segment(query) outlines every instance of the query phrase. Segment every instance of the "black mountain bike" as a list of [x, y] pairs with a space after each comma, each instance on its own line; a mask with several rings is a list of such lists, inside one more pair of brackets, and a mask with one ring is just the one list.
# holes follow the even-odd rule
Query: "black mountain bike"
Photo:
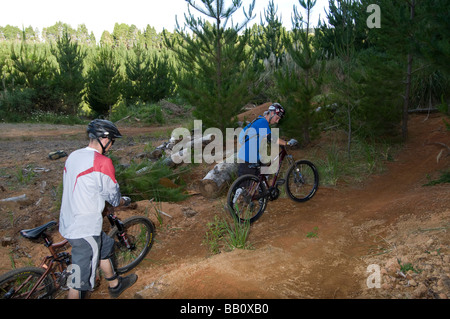
[[[267, 205], [268, 201], [273, 201], [279, 198], [280, 192], [278, 187], [284, 184], [286, 192], [293, 201], [300, 202], [305, 202], [312, 198], [316, 193], [319, 186], [319, 177], [318, 170], [312, 162], [305, 160], [299, 160], [295, 161], [292, 156], [288, 154], [285, 146], [280, 146], [279, 161], [278, 169], [274, 175], [270, 185], [266, 174], [261, 174], [260, 172], [258, 176], [252, 175], [244, 175], [239, 177], [234, 181], [229, 190], [227, 196], [227, 203], [230, 213], [235, 217], [242, 222], [248, 222], [252, 223], [261, 217]], [[283, 162], [286, 158], [290, 165], [287, 171], [284, 179], [278, 179]], [[251, 166], [255, 168], [261, 169], [262, 164], [258, 163]]]
[[[0, 299], [49, 299], [57, 297], [61, 292], [68, 289], [67, 283], [71, 278], [71, 255], [67, 250], [70, 243], [65, 239], [55, 244], [46, 232], [48, 229], [57, 225], [57, 221], [51, 221], [41, 226], [31, 229], [19, 231], [22, 236], [30, 240], [43, 240], [43, 244], [48, 248], [50, 255], [43, 258], [39, 267], [25, 267], [12, 270], [0, 276]], [[107, 204], [103, 213], [109, 221], [112, 228], [109, 234], [115, 241], [115, 256], [114, 260], [116, 273], [122, 274], [129, 271], [138, 265], [145, 257], [151, 249], [154, 239], [154, 225], [148, 218], [141, 216], [133, 216], [122, 222], [115, 214], [113, 207]]]

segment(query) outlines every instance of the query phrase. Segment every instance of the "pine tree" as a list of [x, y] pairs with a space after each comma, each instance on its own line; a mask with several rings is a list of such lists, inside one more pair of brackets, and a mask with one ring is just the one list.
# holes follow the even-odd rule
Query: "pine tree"
[[112, 35], [108, 31], [104, 31], [102, 34], [100, 41], [100, 45], [103, 47], [113, 47], [114, 45], [114, 39]]
[[0, 39], [11, 40], [18, 40], [22, 39], [22, 35], [23, 33], [18, 27], [9, 25], [4, 26], [6, 27], [0, 27]]
[[[378, 0], [377, 2], [382, 9], [382, 24], [380, 29], [371, 29], [368, 34], [370, 42], [377, 51], [384, 54], [388, 60], [395, 61], [403, 70], [399, 73], [403, 75], [400, 80], [404, 85], [403, 89], [396, 94], [403, 96], [403, 102], [399, 105], [392, 106], [401, 108], [401, 128], [402, 138], [406, 140], [408, 136], [408, 112], [410, 107], [411, 95], [411, 85], [414, 74], [414, 59], [417, 55], [414, 48], [416, 40], [420, 33], [419, 22], [423, 13], [423, 1], [419, 0], [404, 0], [400, 1]], [[371, 0], [362, 0], [363, 6], [368, 6]]]
[[[423, 5], [423, 14], [418, 28], [420, 31], [416, 40], [416, 51], [420, 59], [424, 61], [424, 64], [430, 66], [426, 74], [428, 81], [421, 81], [422, 78], [418, 81], [422, 88], [422, 95], [431, 107], [430, 103], [440, 103], [439, 109], [450, 116], [450, 21], [448, 13], [448, 1], [444, 0], [434, 0], [432, 1], [426, 1]], [[423, 86], [424, 82], [428, 85]], [[420, 95], [416, 93], [415, 96]]]
[[173, 75], [173, 70], [166, 54], [152, 54], [148, 51], [136, 46], [133, 51], [135, 55], [129, 54], [126, 63], [126, 75], [127, 75], [123, 89], [123, 95], [129, 102], [134, 103], [138, 101], [146, 103], [152, 103], [157, 102], [171, 94], [174, 88]]
[[138, 47], [132, 50], [131, 52], [127, 52], [127, 59], [125, 63], [125, 68], [126, 78], [123, 85], [122, 90], [122, 96], [126, 99], [128, 104], [132, 104], [138, 102], [140, 99], [140, 88], [143, 82], [144, 74], [148, 67], [147, 52], [142, 49]]
[[327, 13], [326, 11], [327, 22], [319, 21], [314, 40], [315, 44], [323, 53], [323, 57], [327, 59], [333, 59], [338, 53], [343, 43], [348, 43], [347, 39], [351, 37], [356, 54], [357, 53], [368, 47], [367, 35], [367, 27], [365, 18], [362, 24], [358, 22], [363, 20], [361, 17], [366, 17], [366, 8], [361, 4], [359, 0], [329, 0], [329, 8]]
[[19, 72], [20, 75], [24, 77], [25, 82], [25, 86], [31, 88], [35, 88], [36, 80], [41, 73], [44, 72], [45, 67], [48, 65], [46, 54], [36, 45], [31, 46], [26, 43], [24, 38], [21, 44], [18, 53], [13, 45], [11, 47], [11, 60], [12, 60], [14, 69]]
[[[11, 57], [13, 68], [12, 76], [14, 95], [21, 96], [21, 91], [18, 86], [26, 90], [26, 99], [30, 98], [32, 102], [32, 108], [25, 109], [18, 103], [14, 103], [17, 109], [11, 111], [19, 113], [28, 114], [36, 110], [49, 111], [58, 112], [60, 105], [60, 101], [55, 93], [55, 89], [52, 83], [53, 65], [49, 62], [47, 50], [41, 46], [27, 44], [25, 40], [25, 31], [18, 52], [12, 44], [11, 49]], [[30, 106], [27, 102], [28, 108]]]
[[315, 119], [317, 106], [313, 102], [314, 97], [319, 94], [323, 79], [324, 63], [318, 64], [319, 52], [312, 47], [312, 38], [308, 31], [310, 26], [310, 13], [316, 2], [315, 0], [299, 0], [300, 5], [306, 10], [307, 17], [305, 21], [294, 5], [293, 26], [292, 36], [288, 36], [284, 38], [286, 48], [293, 63], [287, 63], [283, 70], [276, 73], [277, 81], [283, 104], [286, 108], [287, 115], [282, 126], [285, 132], [300, 139], [304, 144], [308, 144], [312, 140], [312, 135], [317, 124]]
[[421, 31], [418, 36], [417, 41], [417, 48], [424, 58], [431, 62], [436, 67], [440, 69], [448, 75], [450, 75], [450, 30], [449, 7], [448, 1], [444, 0], [425, 1], [423, 5], [423, 19], [420, 23], [419, 30]]
[[43, 29], [42, 35], [45, 41], [48, 42], [55, 42], [60, 38], [62, 37], [64, 33], [67, 33], [71, 35], [75, 35], [76, 31], [69, 25], [60, 21], [51, 26]]
[[250, 5], [248, 14], [244, 11], [246, 17], [244, 23], [231, 25], [228, 29], [228, 24], [232, 16], [242, 5], [242, 1], [234, 0], [230, 6], [226, 8], [223, 0], [202, 0], [201, 5], [194, 1], [187, 0], [189, 7], [194, 9], [212, 19], [213, 24], [200, 18], [196, 19], [190, 12], [185, 17], [186, 21], [185, 26], [189, 28], [192, 34], [188, 33], [178, 25], [176, 31], [179, 37], [173, 37], [171, 42], [165, 35], [167, 46], [174, 51], [183, 69], [179, 74], [178, 80], [179, 92], [190, 104], [195, 106], [194, 115], [203, 121], [204, 127], [217, 127], [224, 130], [232, 124], [232, 120], [247, 102], [249, 88], [255, 80], [251, 76], [249, 52], [246, 47], [249, 40], [249, 33], [246, 29], [241, 36], [239, 33], [251, 18], [254, 2]]
[[354, 130], [354, 116], [357, 111], [356, 109], [360, 103], [361, 94], [358, 89], [358, 83], [360, 79], [359, 61], [357, 59], [357, 53], [358, 49], [357, 45], [354, 18], [357, 14], [355, 8], [356, 0], [341, 0], [335, 5], [333, 5], [334, 15], [328, 14], [329, 19], [333, 21], [339, 20], [339, 23], [335, 23], [333, 32], [334, 36], [333, 40], [334, 44], [335, 63], [337, 67], [332, 82], [333, 91], [335, 100], [335, 119], [339, 125], [347, 134], [347, 151], [349, 160], [351, 156], [351, 147]]
[[80, 47], [77, 42], [71, 41], [69, 33], [64, 33], [62, 37], [56, 42], [56, 47], [52, 47], [51, 51], [56, 58], [59, 68], [54, 75], [54, 82], [56, 87], [58, 88], [64, 102], [67, 107], [67, 113], [74, 115], [77, 115], [82, 98], [85, 82], [83, 75], [84, 63], [84, 58], [86, 57], [86, 53], [82, 52]]
[[151, 49], [151, 48], [160, 50], [162, 48], [163, 40], [162, 35], [157, 33], [154, 27], [152, 27], [149, 25], [147, 25], [146, 28], [143, 33], [143, 38], [144, 44], [146, 49]]
[[87, 79], [86, 101], [94, 112], [98, 115], [104, 116], [110, 114], [113, 106], [117, 103], [120, 96], [121, 87], [122, 83], [122, 79], [119, 71], [120, 65], [115, 56], [113, 51], [107, 48], [100, 48], [92, 67], [88, 72]]
[[255, 54], [255, 57], [263, 60], [271, 58], [272, 55], [274, 59], [274, 67], [277, 68], [281, 66], [285, 53], [284, 45], [282, 41], [282, 37], [285, 32], [285, 30], [281, 23], [281, 19], [277, 16], [278, 9], [273, 0], [271, 0], [267, 9], [264, 9], [264, 17], [265, 21], [261, 20], [262, 31], [257, 36], [253, 44], [257, 47]]
[[359, 82], [359, 87], [361, 91], [361, 95], [360, 106], [355, 116], [359, 130], [358, 135], [362, 137], [375, 139], [384, 138], [388, 136], [397, 136], [399, 131], [401, 121], [402, 109], [401, 110], [402, 100], [403, 76], [402, 71], [403, 65], [399, 64], [397, 60], [393, 59], [385, 52], [381, 52], [376, 48], [372, 48], [360, 53], [358, 57], [359, 62], [362, 68], [361, 78]]

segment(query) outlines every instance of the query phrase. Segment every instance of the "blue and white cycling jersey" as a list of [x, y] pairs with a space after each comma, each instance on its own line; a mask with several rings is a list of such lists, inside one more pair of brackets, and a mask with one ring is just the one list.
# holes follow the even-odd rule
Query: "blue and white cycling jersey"
[[241, 132], [239, 136], [239, 143], [242, 145], [238, 152], [238, 157], [239, 159], [248, 163], [256, 163], [260, 161], [260, 148], [262, 139], [266, 138], [271, 141], [271, 130], [268, 122], [262, 115], [254, 121], [245, 127]]

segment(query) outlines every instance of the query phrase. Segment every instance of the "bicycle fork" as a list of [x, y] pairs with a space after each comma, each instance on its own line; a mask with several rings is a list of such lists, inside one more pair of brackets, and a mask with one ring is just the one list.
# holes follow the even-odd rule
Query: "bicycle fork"
[[116, 226], [118, 230], [117, 236], [120, 242], [124, 244], [127, 249], [130, 250], [134, 249], [136, 247], [132, 244], [131, 244], [125, 230], [123, 222], [114, 215], [112, 214], [108, 214], [107, 216], [110, 223], [112, 227]]

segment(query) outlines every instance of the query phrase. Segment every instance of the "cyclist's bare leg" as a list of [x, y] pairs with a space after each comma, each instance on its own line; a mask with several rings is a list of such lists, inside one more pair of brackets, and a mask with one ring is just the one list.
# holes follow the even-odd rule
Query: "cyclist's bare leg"
[[[104, 260], [100, 260], [100, 265], [99, 265], [104, 274], [105, 278], [110, 278], [114, 277], [115, 273], [112, 266], [111, 262], [108, 258]], [[81, 299], [86, 296], [86, 292], [82, 292], [78, 290], [71, 288], [69, 288], [67, 299]], [[117, 278], [112, 280], [108, 281], [109, 285], [109, 287], [113, 288], [117, 286], [119, 282]]]
[[[104, 274], [104, 277], [107, 278], [112, 278], [115, 276], [115, 272], [114, 270], [111, 262], [110, 259], [103, 259], [105, 260], [100, 260], [100, 267]], [[109, 286], [111, 288], [113, 288], [117, 286], [119, 282], [117, 278], [116, 279], [110, 280], [108, 280]]]
[[85, 299], [89, 297], [89, 292], [87, 291], [82, 291], [71, 288], [69, 288], [68, 295], [67, 294], [67, 299]]
[[80, 299], [80, 294], [78, 290], [71, 288], [69, 288], [68, 294], [67, 298], [70, 299]]

